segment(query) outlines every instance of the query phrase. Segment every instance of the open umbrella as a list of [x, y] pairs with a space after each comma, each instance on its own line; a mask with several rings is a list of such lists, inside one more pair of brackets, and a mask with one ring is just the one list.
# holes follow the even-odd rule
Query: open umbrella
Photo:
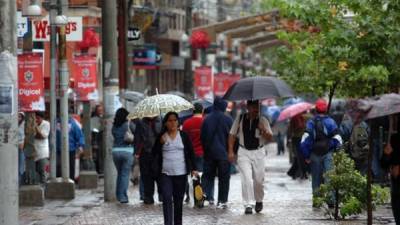
[[273, 77], [259, 76], [255, 76], [257, 77], [252, 77], [241, 79], [237, 81], [230, 87], [226, 93], [223, 98], [227, 100], [235, 101], [236, 100], [258, 100], [267, 98], [282, 97], [290, 97], [294, 96], [293, 92], [289, 86], [283, 81], [277, 78]]
[[385, 94], [377, 97], [367, 98], [365, 99], [349, 100], [346, 104], [347, 113], [351, 116], [353, 120], [364, 119], [371, 119], [398, 113], [400, 112], [400, 95], [392, 93], [393, 94]]
[[164, 114], [170, 111], [179, 112], [193, 108], [192, 104], [183, 98], [176, 95], [166, 94], [160, 94], [151, 96], [144, 99], [138, 103], [128, 117], [130, 119], [160, 116], [158, 115]]
[[293, 117], [306, 111], [314, 107], [314, 105], [306, 102], [300, 102], [291, 105], [282, 110], [278, 118], [278, 121], [282, 121]]

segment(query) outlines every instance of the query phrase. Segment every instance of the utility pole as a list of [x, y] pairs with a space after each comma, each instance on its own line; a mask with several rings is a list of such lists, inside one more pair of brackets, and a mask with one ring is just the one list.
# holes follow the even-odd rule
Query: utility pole
[[105, 156], [104, 163], [104, 197], [105, 201], [116, 201], [115, 191], [116, 181], [115, 183], [116, 172], [112, 158], [112, 136], [111, 131], [113, 119], [116, 110], [114, 106], [117, 98], [119, 86], [119, 82], [118, 78], [119, 74], [118, 59], [117, 32], [117, 1], [113, 0], [104, 0], [102, 7], [102, 43], [103, 49], [102, 53], [103, 59], [103, 96], [105, 112], [103, 124], [104, 124], [103, 140], [104, 152]]
[[56, 101], [56, 85], [57, 75], [56, 70], [57, 66], [56, 51], [57, 44], [56, 42], [57, 28], [55, 24], [55, 18], [57, 15], [57, 0], [51, 0], [50, 5], [49, 19], [50, 21], [50, 94], [50, 135], [49, 139], [50, 161], [50, 175], [49, 177], [51, 182], [54, 182], [56, 178], [56, 118], [57, 120], [56, 109], [57, 106]]
[[217, 3], [217, 21], [220, 22], [225, 20], [225, 12], [223, 6], [224, 5], [223, 0], [218, 0]]
[[0, 75], [1, 79], [0, 84], [0, 97], [1, 101], [0, 108], [0, 181], [0, 225], [17, 225], [18, 223], [18, 170], [18, 160], [17, 137], [17, 131], [18, 127], [17, 118], [17, 65], [16, 49], [17, 49], [16, 13], [16, 1], [1, 0], [0, 3], [0, 63]]
[[[189, 57], [185, 59], [185, 65], [184, 70], [185, 68], [184, 75], [184, 93], [188, 96], [193, 96], [193, 86], [192, 65], [192, 51], [190, 47], [189, 49]], [[190, 36], [192, 27], [192, 0], [186, 0], [185, 13], [185, 20], [186, 18], [185, 25], [185, 33]]]

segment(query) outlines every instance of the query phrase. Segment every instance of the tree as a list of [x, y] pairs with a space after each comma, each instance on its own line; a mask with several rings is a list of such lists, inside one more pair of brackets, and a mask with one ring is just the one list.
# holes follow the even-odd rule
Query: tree
[[[279, 60], [274, 69], [299, 92], [311, 92], [321, 96], [328, 93], [330, 98], [335, 94], [346, 96], [359, 97], [382, 93], [388, 90], [393, 86], [398, 87], [400, 79], [399, 66], [400, 46], [397, 42], [400, 34], [400, 27], [396, 25], [400, 20], [397, 12], [400, 8], [400, 3], [394, 0], [388, 1], [356, 0], [306, 0], [302, 1], [286, 0], [267, 0], [274, 6], [279, 8], [280, 12], [283, 29], [278, 32], [278, 38], [286, 42], [287, 46], [280, 47], [277, 52]], [[354, 12], [353, 16], [349, 18], [349, 12]]]
[[[325, 208], [328, 215], [332, 216], [336, 219], [345, 219], [345, 217], [358, 214], [367, 208], [367, 190], [365, 187], [367, 183], [366, 177], [362, 175], [355, 169], [354, 162], [344, 151], [340, 151], [334, 154], [333, 169], [324, 174], [324, 178], [327, 182], [321, 186], [318, 192], [318, 197], [313, 199], [314, 203], [317, 207], [321, 207], [331, 202], [332, 202], [332, 196], [334, 200], [334, 210], [332, 213], [326, 206]], [[374, 206], [388, 202], [389, 196], [389, 192], [388, 188], [382, 188], [377, 185], [373, 185], [372, 190], [372, 202]]]

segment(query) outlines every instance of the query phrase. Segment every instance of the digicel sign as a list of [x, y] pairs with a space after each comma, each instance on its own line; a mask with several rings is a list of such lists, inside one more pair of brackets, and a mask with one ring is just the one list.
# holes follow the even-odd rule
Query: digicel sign
[[[50, 24], [48, 16], [41, 20], [32, 21], [33, 35], [33, 41], [49, 41], [50, 39]], [[67, 41], [82, 41], [82, 17], [68, 17], [68, 23], [66, 26]]]

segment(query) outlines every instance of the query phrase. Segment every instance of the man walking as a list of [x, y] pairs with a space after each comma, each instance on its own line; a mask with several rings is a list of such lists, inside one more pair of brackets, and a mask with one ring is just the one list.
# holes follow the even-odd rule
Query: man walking
[[272, 139], [272, 132], [267, 119], [259, 116], [259, 108], [260, 108], [258, 100], [250, 101], [247, 101], [247, 113], [237, 116], [230, 131], [229, 142], [229, 158], [230, 162], [234, 161], [235, 157], [233, 148], [237, 137], [239, 138], [239, 147], [237, 155], [237, 163], [241, 178], [242, 188], [242, 198], [244, 202], [245, 210], [245, 214], [252, 214], [254, 202], [255, 202], [255, 210], [258, 214], [263, 209], [264, 189], [265, 159], [266, 155], [264, 145]]
[[[211, 193], [213, 181], [218, 173], [218, 202], [217, 207], [223, 209], [227, 208], [228, 195], [229, 191], [230, 173], [230, 164], [228, 160], [227, 147], [229, 132], [232, 125], [232, 118], [224, 114], [228, 103], [219, 97], [215, 97], [213, 105], [213, 110], [204, 120], [201, 130], [201, 141], [204, 151], [204, 164], [202, 180], [205, 188], [206, 193]], [[205, 196], [208, 201], [212, 200], [214, 196]]]
[[312, 118], [307, 121], [305, 133], [303, 134], [301, 142], [301, 150], [307, 164], [310, 164], [312, 180], [312, 185], [313, 196], [314, 198], [318, 189], [323, 182], [323, 174], [332, 169], [333, 159], [333, 151], [342, 144], [342, 139], [339, 134], [339, 130], [335, 121], [327, 115], [327, 103], [324, 99], [320, 99], [315, 102], [315, 107], [317, 114]]
[[49, 147], [48, 138], [50, 131], [50, 124], [48, 121], [44, 120], [44, 113], [42, 112], [37, 112], [35, 113], [36, 125], [36, 133], [34, 141], [34, 145], [36, 153], [35, 159], [36, 165], [36, 170], [39, 175], [39, 182], [42, 184], [46, 183], [47, 178], [45, 169], [47, 164], [48, 164], [49, 152]]

